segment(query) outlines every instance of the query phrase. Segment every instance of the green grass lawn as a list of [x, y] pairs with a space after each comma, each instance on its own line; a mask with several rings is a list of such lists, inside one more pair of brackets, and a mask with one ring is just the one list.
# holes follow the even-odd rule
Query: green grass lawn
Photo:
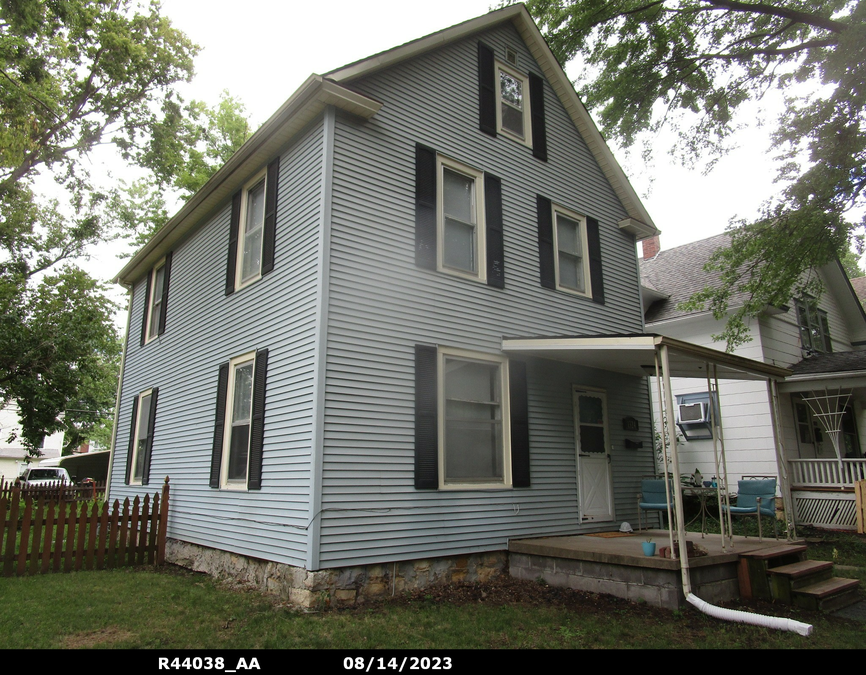
[[717, 621], [689, 608], [677, 613], [613, 598], [545, 588], [531, 582], [509, 582], [508, 592], [492, 587], [471, 589], [477, 594], [464, 602], [447, 601], [433, 592], [415, 598], [399, 597], [366, 608], [303, 614], [252, 591], [232, 590], [205, 576], [169, 566], [161, 571], [134, 569], [84, 572], [0, 579], [0, 648], [63, 648], [264, 649], [268, 648], [343, 649], [374, 648], [390, 649], [613, 648], [851, 648], [866, 645], [866, 624], [769, 605], [751, 609], [791, 617], [814, 624], [816, 632], [809, 638], [756, 627]]

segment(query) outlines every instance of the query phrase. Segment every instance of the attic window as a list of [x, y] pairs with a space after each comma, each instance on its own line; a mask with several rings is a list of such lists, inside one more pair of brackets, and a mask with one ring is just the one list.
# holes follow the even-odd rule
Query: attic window
[[531, 141], [529, 99], [529, 86], [528, 77], [522, 74], [503, 63], [497, 63], [497, 120], [498, 132], [503, 133], [529, 145]]

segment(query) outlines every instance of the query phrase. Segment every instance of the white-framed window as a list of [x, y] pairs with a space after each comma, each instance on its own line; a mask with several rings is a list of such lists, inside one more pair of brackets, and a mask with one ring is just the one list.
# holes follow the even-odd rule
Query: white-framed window
[[227, 395], [220, 484], [222, 488], [237, 489], [246, 489], [249, 472], [253, 394], [256, 353], [252, 352], [233, 358], [229, 364]]
[[486, 258], [484, 194], [483, 172], [437, 154], [438, 193], [437, 198], [437, 257], [439, 270], [467, 278], [486, 281]]
[[558, 289], [584, 296], [591, 296], [590, 266], [587, 254], [588, 248], [586, 218], [564, 208], [553, 205], [554, 237], [556, 284]]
[[497, 120], [497, 130], [529, 146], [532, 144], [529, 86], [529, 77], [504, 63], [496, 61]]
[[267, 171], [263, 170], [244, 186], [241, 198], [235, 288], [239, 289], [253, 282], [261, 277], [264, 233], [265, 204], [267, 184]]
[[152, 441], [148, 434], [150, 427], [150, 417], [153, 410], [152, 401], [154, 393], [151, 388], [139, 394], [135, 419], [135, 428], [133, 433], [132, 456], [130, 466], [129, 485], [142, 485], [149, 446]]
[[155, 338], [160, 334], [159, 328], [162, 321], [162, 317], [165, 310], [164, 305], [164, 295], [166, 271], [167, 271], [166, 259], [162, 259], [151, 271], [150, 288], [150, 294], [147, 303], [147, 315], [145, 343], [149, 342]]
[[440, 348], [438, 352], [438, 373], [439, 473], [441, 489], [508, 487], [512, 485], [510, 446], [510, 428], [507, 422], [510, 418], [508, 394], [509, 388], [507, 358], [456, 349]]
[[795, 302], [798, 325], [800, 332], [802, 347], [805, 351], [828, 353], [832, 352], [832, 345], [830, 336], [828, 316], [824, 310], [818, 309], [817, 304], [814, 298], [806, 297]]

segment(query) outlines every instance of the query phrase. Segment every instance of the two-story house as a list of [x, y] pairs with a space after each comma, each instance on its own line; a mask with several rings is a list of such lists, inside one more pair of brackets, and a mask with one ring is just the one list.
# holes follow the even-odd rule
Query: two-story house
[[[819, 298], [797, 297], [784, 307], [769, 307], [750, 324], [750, 341], [738, 347], [735, 353], [756, 360], [792, 369], [792, 373], [779, 387], [779, 431], [783, 455], [781, 465], [777, 462], [771, 402], [765, 383], [740, 380], [724, 380], [719, 387], [717, 413], [726, 448], [727, 472], [731, 486], [744, 476], [786, 474], [792, 490], [793, 513], [798, 523], [850, 528], [855, 525], [853, 482], [866, 476], [866, 338], [866, 316], [841, 265], [835, 261], [817, 271], [824, 291]], [[727, 233], [667, 250], [660, 250], [657, 238], [644, 240], [641, 270], [648, 331], [722, 350], [725, 346], [713, 340], [712, 335], [721, 332], [721, 324], [707, 311], [685, 311], [679, 306], [695, 292], [718, 284], [718, 274], [703, 269], [711, 254], [728, 243]], [[672, 385], [684, 416], [703, 410], [703, 420], [677, 418], [683, 442], [679, 448], [681, 465], [690, 472], [699, 469], [706, 477], [716, 471], [710, 429], [710, 394], [704, 381], [675, 380]]]
[[635, 241], [658, 232], [525, 8], [516, 4], [308, 80], [121, 271], [117, 280], [132, 290], [110, 480], [110, 498], [139, 494], [171, 476], [170, 557], [212, 571], [246, 565], [289, 586], [289, 595], [306, 603], [315, 571], [342, 570], [350, 582], [385, 566], [407, 584], [449, 570], [470, 575], [501, 563], [509, 538], [608, 529], [637, 518], [635, 497], [640, 477], [653, 472], [650, 400], [643, 370], [632, 374], [544, 357], [514, 338], [642, 333], [643, 319]]

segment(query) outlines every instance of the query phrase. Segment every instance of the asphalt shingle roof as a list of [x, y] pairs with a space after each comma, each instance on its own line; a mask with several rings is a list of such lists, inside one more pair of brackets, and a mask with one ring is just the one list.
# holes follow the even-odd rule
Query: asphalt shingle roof
[[807, 358], [790, 367], [794, 375], [818, 374], [836, 372], [845, 372], [866, 370], [866, 351], [848, 351], [842, 352], [815, 355]]
[[[693, 312], [678, 310], [678, 305], [687, 300], [696, 292], [719, 284], [719, 272], [706, 272], [703, 268], [710, 256], [715, 250], [725, 247], [729, 244], [729, 235], [724, 233], [706, 239], [670, 249], [660, 251], [654, 258], [640, 260], [641, 283], [667, 295], [668, 299], [658, 300], [647, 309], [645, 319], [647, 324], [688, 315]], [[734, 296], [731, 304], [737, 304], [738, 296]]]

